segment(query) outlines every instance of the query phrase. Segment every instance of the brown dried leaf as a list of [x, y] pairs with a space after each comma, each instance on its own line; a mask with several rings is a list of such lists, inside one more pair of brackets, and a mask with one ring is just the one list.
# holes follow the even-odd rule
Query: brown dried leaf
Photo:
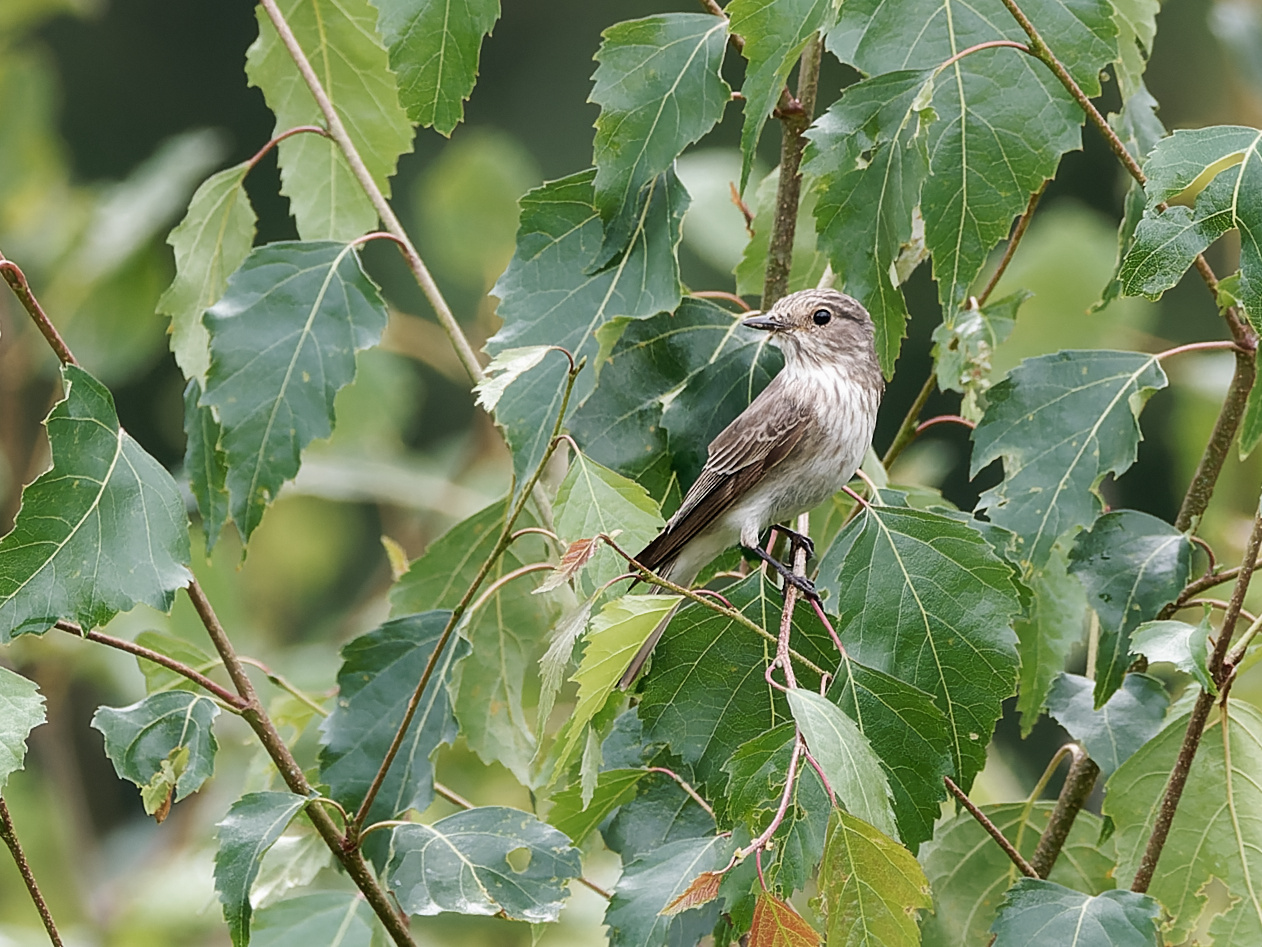
[[755, 908], [747, 947], [819, 947], [821, 936], [812, 926], [787, 903], [764, 891], [759, 897]]
[[661, 915], [672, 916], [702, 905], [716, 898], [723, 873], [714, 871], [705, 871], [692, 881], [686, 890], [669, 903], [660, 911]]
[[569, 545], [554, 572], [536, 588], [535, 595], [554, 590], [576, 577], [596, 553], [600, 543], [600, 537], [578, 539]]

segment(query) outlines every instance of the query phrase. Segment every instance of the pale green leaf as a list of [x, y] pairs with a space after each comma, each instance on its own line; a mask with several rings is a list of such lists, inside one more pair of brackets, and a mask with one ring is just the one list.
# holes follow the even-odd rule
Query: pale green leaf
[[31, 731], [45, 721], [44, 699], [34, 682], [7, 668], [0, 667], [0, 790], [3, 790], [9, 776], [14, 772], [23, 769], [26, 750], [26, 741]]

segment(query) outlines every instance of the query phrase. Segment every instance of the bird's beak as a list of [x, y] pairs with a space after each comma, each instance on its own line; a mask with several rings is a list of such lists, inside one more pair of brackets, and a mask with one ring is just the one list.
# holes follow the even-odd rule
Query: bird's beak
[[768, 314], [759, 314], [742, 320], [743, 325], [749, 327], [762, 330], [778, 330], [784, 328], [784, 324], [779, 320]]

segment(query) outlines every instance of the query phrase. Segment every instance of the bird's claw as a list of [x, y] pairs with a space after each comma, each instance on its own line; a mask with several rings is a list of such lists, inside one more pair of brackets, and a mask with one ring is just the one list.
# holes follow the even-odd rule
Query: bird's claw
[[806, 598], [822, 605], [822, 600], [813, 581], [808, 578], [792, 573], [786, 573], [784, 577], [786, 584], [786, 590], [789, 584], [793, 586]]
[[815, 549], [814, 544], [810, 537], [786, 526], [778, 525], [774, 528], [782, 533], [789, 539], [791, 546], [791, 550], [799, 547], [805, 549], [808, 559], [813, 558], [815, 554]]

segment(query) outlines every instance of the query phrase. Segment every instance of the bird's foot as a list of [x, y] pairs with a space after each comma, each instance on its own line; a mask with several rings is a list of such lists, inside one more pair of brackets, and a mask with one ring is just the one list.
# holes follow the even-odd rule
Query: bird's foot
[[806, 550], [808, 559], [813, 558], [815, 554], [815, 549], [813, 541], [806, 535], [788, 527], [781, 525], [776, 525], [774, 528], [785, 535], [789, 539], [791, 546], [791, 552], [800, 547]]
[[822, 600], [813, 582], [809, 579], [792, 572], [785, 572], [783, 575], [786, 585], [786, 591], [789, 585], [796, 587], [801, 594], [806, 598], [822, 605]]

